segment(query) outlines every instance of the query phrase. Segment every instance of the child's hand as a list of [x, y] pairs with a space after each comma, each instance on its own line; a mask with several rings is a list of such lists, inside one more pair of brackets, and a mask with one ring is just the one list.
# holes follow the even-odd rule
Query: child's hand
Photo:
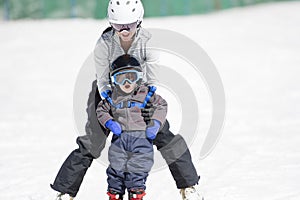
[[146, 130], [146, 134], [147, 138], [152, 139], [150, 140], [154, 140], [159, 130], [160, 126], [160, 122], [157, 120], [151, 120], [151, 121], [147, 127]]
[[113, 132], [113, 134], [118, 135], [116, 136], [120, 136], [122, 132], [122, 128], [120, 124], [118, 122], [114, 121], [111, 119], [105, 123], [105, 126]]

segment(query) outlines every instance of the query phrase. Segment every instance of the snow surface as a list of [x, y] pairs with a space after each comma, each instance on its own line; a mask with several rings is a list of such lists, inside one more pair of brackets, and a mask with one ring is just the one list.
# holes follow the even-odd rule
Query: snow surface
[[[226, 122], [222, 137], [213, 152], [203, 160], [197, 159], [197, 148], [192, 148], [194, 162], [201, 177], [200, 186], [207, 200], [282, 200], [293, 200], [300, 199], [300, 80], [300, 2], [287, 2], [265, 4], [244, 8], [231, 9], [206, 15], [145, 19], [144, 27], [172, 29], [191, 38], [204, 48], [215, 64], [223, 80], [227, 101]], [[0, 97], [1, 101], [0, 124], [0, 199], [15, 200], [53, 200], [56, 193], [49, 187], [66, 156], [76, 147], [75, 140], [77, 136], [74, 126], [72, 108], [73, 90], [77, 75], [83, 62], [91, 52], [99, 35], [106, 26], [108, 22], [89, 19], [75, 19], [73, 20], [28, 20], [5, 22], [0, 22]], [[107, 199], [105, 166], [95, 161], [87, 173], [77, 198], [86, 200]], [[179, 193], [167, 168], [149, 174], [148, 186], [146, 199], [180, 199]]]

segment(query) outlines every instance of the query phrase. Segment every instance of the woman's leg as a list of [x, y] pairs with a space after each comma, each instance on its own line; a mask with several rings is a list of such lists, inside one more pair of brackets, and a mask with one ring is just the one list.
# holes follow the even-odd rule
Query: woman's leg
[[177, 188], [181, 189], [189, 187], [197, 184], [200, 178], [197, 173], [191, 158], [190, 152], [186, 143], [184, 139], [181, 135], [174, 135], [169, 129], [169, 124], [167, 120], [163, 127], [157, 135], [157, 136], [153, 142], [161, 153], [163, 157], [166, 161], [177, 186]]
[[88, 120], [86, 124], [86, 135], [77, 137], [77, 142], [79, 148], [71, 152], [71, 153], [64, 162], [61, 167], [57, 175], [53, 184], [50, 186], [55, 190], [62, 193], [68, 194], [74, 198], [79, 190], [79, 189], [87, 170], [90, 166], [93, 160], [94, 159], [99, 157], [105, 145], [108, 133], [98, 122], [96, 114], [96, 108], [101, 99], [97, 86], [96, 81], [94, 81], [92, 85], [92, 91], [90, 92], [86, 110], [88, 114]]

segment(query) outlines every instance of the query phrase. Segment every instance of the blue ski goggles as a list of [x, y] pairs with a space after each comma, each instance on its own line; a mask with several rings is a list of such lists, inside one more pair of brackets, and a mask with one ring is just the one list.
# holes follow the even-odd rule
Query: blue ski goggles
[[131, 84], [136, 82], [141, 79], [142, 79], [143, 75], [143, 72], [141, 72], [134, 70], [126, 70], [124, 71], [118, 72], [111, 76], [111, 82], [116, 84], [117, 85], [124, 85], [127, 80], [130, 84]]

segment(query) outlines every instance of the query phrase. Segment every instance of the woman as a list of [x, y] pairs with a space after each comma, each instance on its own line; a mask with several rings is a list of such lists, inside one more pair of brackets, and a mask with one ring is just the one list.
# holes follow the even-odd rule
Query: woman
[[[143, 6], [140, 0], [110, 0], [108, 7], [108, 19], [111, 26], [104, 31], [97, 43], [94, 51], [97, 81], [93, 81], [92, 90], [89, 96], [87, 112], [88, 114], [88, 121], [86, 125], [86, 131], [87, 135], [78, 137], [77, 142], [79, 148], [73, 151], [65, 161], [60, 169], [54, 182], [51, 186], [54, 190], [60, 192], [57, 199], [60, 199], [68, 193], [71, 199], [76, 196], [85, 174], [94, 159], [98, 158], [105, 145], [106, 139], [108, 134], [108, 130], [100, 125], [97, 120], [96, 111], [97, 106], [101, 99], [100, 93], [105, 90], [109, 90], [110, 86], [109, 73], [112, 62], [118, 57], [124, 54], [129, 54], [138, 59], [142, 66], [145, 74], [143, 81], [149, 85], [155, 85], [155, 72], [158, 67], [158, 56], [153, 52], [147, 49], [146, 46], [151, 37], [150, 33], [141, 27], [144, 11]], [[191, 160], [191, 156], [185, 141], [179, 134], [175, 135], [169, 130], [169, 124], [167, 120], [166, 121], [153, 142], [157, 147], [168, 164], [171, 173], [182, 196], [182, 200], [202, 200], [196, 186], [200, 178]], [[151, 106], [143, 110], [146, 122], [151, 116], [152, 112]], [[178, 151], [183, 152], [178, 156]]]

